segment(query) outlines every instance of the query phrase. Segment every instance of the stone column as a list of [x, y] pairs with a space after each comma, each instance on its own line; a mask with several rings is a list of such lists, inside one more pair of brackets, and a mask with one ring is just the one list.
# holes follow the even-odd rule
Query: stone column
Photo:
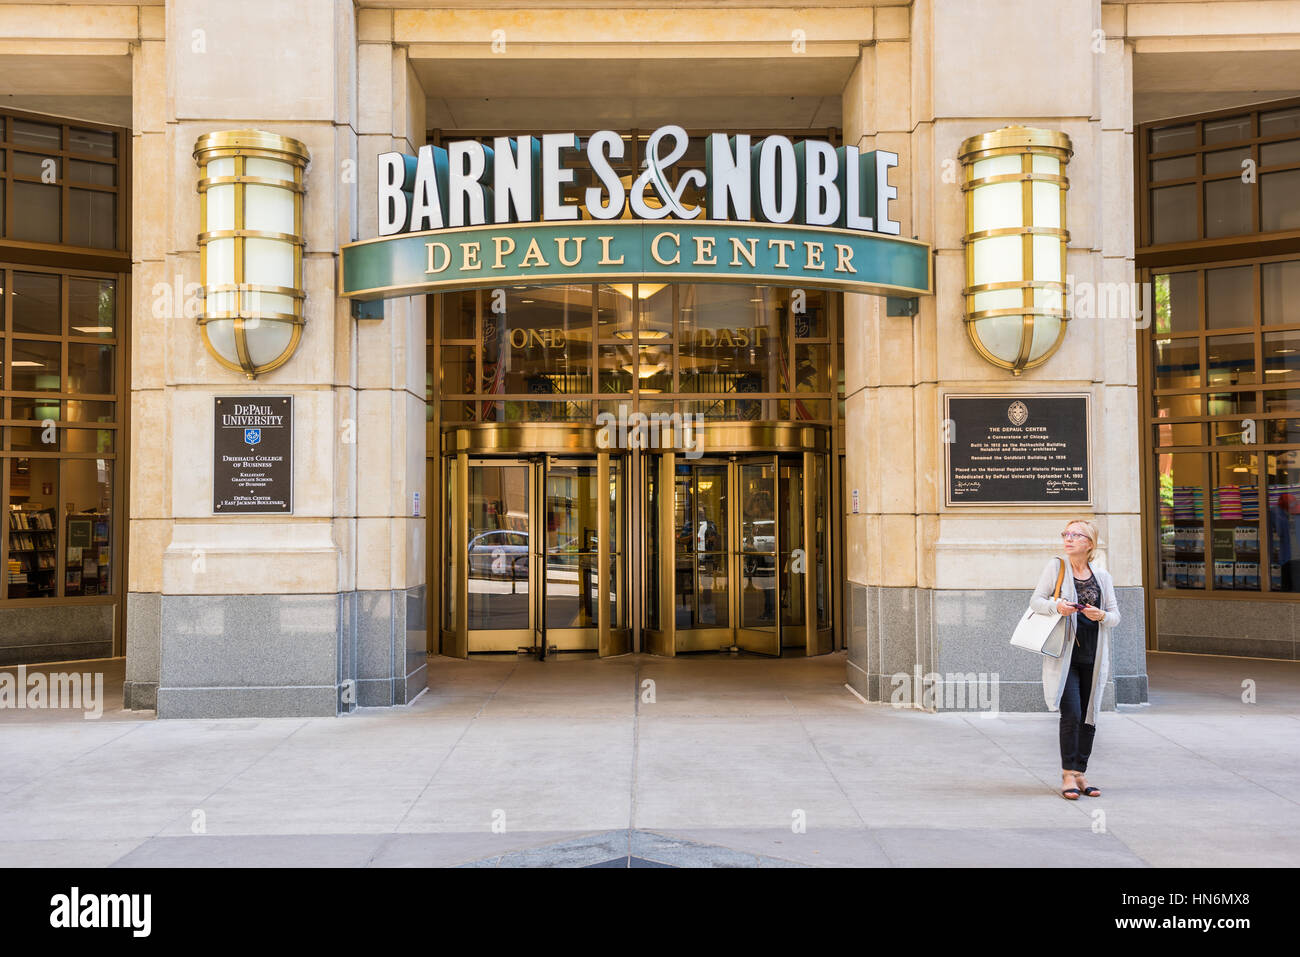
[[[365, 341], [348, 303], [335, 297], [338, 248], [358, 236], [358, 211], [371, 200], [358, 165], [359, 101], [383, 111], [400, 102], [401, 136], [409, 127], [405, 71], [401, 83], [360, 92], [355, 5], [345, 0], [290, 5], [234, 0], [215, 18], [201, 0], [171, 0], [166, 9], [166, 38], [137, 57], [136, 273], [134, 302], [133, 450], [131, 603], [136, 609], [128, 643], [129, 703], [146, 706], [148, 686], [156, 684], [158, 716], [333, 715], [362, 703], [409, 701], [408, 679], [423, 665], [423, 617], [418, 576], [423, 562], [393, 562], [392, 555], [421, 554], [407, 501], [422, 481], [423, 428], [410, 429], [412, 396], [423, 398], [423, 348], [406, 349], [410, 304], [394, 308]], [[312, 157], [304, 178], [306, 325], [298, 351], [284, 366], [251, 382], [220, 367], [204, 349], [189, 301], [199, 280], [197, 168], [191, 154], [199, 135], [250, 126], [293, 137], [305, 143]], [[294, 510], [289, 516], [214, 516], [212, 509], [214, 396], [257, 393], [294, 396]], [[147, 141], [158, 114], [157, 143]], [[410, 460], [422, 464], [412, 485]]]
[[123, 698], [126, 709], [156, 708], [159, 670], [163, 549], [170, 540], [172, 523], [167, 503], [170, 474], [166, 466], [172, 441], [163, 363], [167, 310], [159, 317], [154, 316], [154, 289], [171, 285], [166, 261], [171, 195], [157, 182], [168, 166], [167, 119], [167, 67], [163, 8], [142, 8], [140, 41], [132, 49], [132, 186], [131, 367], [130, 398], [131, 404], [129, 514], [126, 614], [126, 672]]
[[[430, 511], [425, 483], [426, 426], [426, 298], [419, 296], [385, 301], [383, 319], [356, 321], [355, 385], [357, 478], [355, 504], [358, 701], [363, 707], [408, 703], [425, 688], [427, 665], [426, 590], [426, 518]], [[366, 9], [358, 11], [357, 84], [358, 228], [360, 237], [377, 237], [377, 155], [394, 149], [413, 155], [425, 141], [425, 96], [409, 63], [406, 48], [393, 42], [393, 10]]]
[[[849, 682], [869, 699], [945, 708], [944, 676], [982, 676], [996, 691], [1000, 710], [1044, 710], [1038, 659], [1009, 647], [1009, 638], [1046, 558], [1059, 551], [1059, 532], [1069, 517], [1094, 516], [1101, 528], [1100, 560], [1113, 574], [1124, 620], [1114, 636], [1111, 680], [1104, 693], [1104, 707], [1146, 699], [1142, 586], [1134, 317], [1075, 316], [1060, 353], [1017, 379], [980, 359], [964, 330], [964, 210], [958, 152], [964, 138], [1014, 123], [1064, 130], [1075, 144], [1069, 174], [1067, 271], [1077, 284], [1132, 277], [1131, 54], [1121, 41], [1105, 41], [1095, 2], [1071, 0], [1046, 7], [1028, 0], [916, 0], [901, 41], [886, 40], [900, 29], [882, 27], [879, 9], [874, 53], [868, 48], [844, 95], [846, 137], [900, 153], [898, 210], [904, 236], [914, 235], [935, 246], [935, 296], [922, 299], [916, 318], [891, 317], [883, 301], [846, 296], [847, 488], [859, 487], [864, 515], [847, 517]], [[1092, 404], [1092, 508], [949, 508], [944, 505], [943, 396], [945, 392], [1089, 392]], [[918, 696], [912, 676], [940, 675], [933, 704]]]

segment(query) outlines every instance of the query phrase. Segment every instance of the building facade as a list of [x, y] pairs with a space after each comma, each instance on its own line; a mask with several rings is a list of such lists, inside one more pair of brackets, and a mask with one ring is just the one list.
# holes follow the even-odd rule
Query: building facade
[[[0, 659], [8, 664], [125, 654], [127, 704], [165, 717], [334, 713], [411, 701], [427, 684], [428, 654], [819, 654], [846, 649], [846, 681], [868, 700], [963, 708], [953, 688], [978, 675], [1006, 711], [1043, 709], [1038, 663], [1007, 640], [1068, 519], [1094, 518], [1121, 607], [1104, 706], [1146, 701], [1146, 649], [1294, 659], [1299, 501], [1295, 404], [1300, 311], [1300, 1], [1035, 3], [1030, 0], [613, 5], [324, 0], [307, 2], [1, 4], [3, 357]], [[608, 236], [644, 236], [643, 266], [568, 266], [563, 220], [595, 256]], [[485, 213], [505, 192], [475, 192], [535, 148], [540, 179], [512, 194], [529, 212]], [[836, 196], [870, 195], [817, 221], [816, 157], [840, 157]], [[706, 191], [751, 146], [755, 189], [720, 207]], [[797, 278], [755, 253], [759, 237], [798, 251]], [[478, 246], [449, 246], [454, 228], [485, 230]], [[419, 280], [356, 278], [381, 267]], [[855, 178], [872, 156], [883, 178]], [[602, 142], [608, 170], [583, 151]], [[768, 159], [779, 186], [761, 193]]]

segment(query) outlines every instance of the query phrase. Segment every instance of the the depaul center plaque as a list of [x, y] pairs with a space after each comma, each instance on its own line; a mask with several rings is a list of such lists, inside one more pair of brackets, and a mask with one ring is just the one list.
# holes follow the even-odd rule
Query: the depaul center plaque
[[250, 396], [221, 396], [215, 398], [214, 449], [214, 513], [292, 513], [292, 396]]
[[1089, 468], [1089, 394], [945, 395], [944, 435], [948, 505], [1042, 505], [1091, 503]]

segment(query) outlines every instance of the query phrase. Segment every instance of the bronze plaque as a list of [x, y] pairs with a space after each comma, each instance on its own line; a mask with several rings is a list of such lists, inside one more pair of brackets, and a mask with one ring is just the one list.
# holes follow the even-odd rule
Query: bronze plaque
[[292, 513], [293, 470], [292, 465], [293, 428], [292, 423], [292, 396], [219, 396], [214, 401], [214, 514], [251, 514]]
[[1091, 505], [1090, 478], [1090, 398], [1089, 394], [1051, 394], [945, 395], [943, 434], [946, 469], [946, 505]]

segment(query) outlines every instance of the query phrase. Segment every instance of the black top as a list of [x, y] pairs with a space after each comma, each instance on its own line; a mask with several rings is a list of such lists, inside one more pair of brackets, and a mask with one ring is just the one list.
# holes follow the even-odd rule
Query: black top
[[[1081, 664], [1090, 664], [1094, 663], [1099, 632], [1099, 624], [1086, 617], [1081, 611], [1075, 614], [1076, 626], [1076, 646], [1072, 661]], [[1100, 608], [1100, 587], [1091, 572], [1086, 580], [1074, 579], [1077, 602]]]

